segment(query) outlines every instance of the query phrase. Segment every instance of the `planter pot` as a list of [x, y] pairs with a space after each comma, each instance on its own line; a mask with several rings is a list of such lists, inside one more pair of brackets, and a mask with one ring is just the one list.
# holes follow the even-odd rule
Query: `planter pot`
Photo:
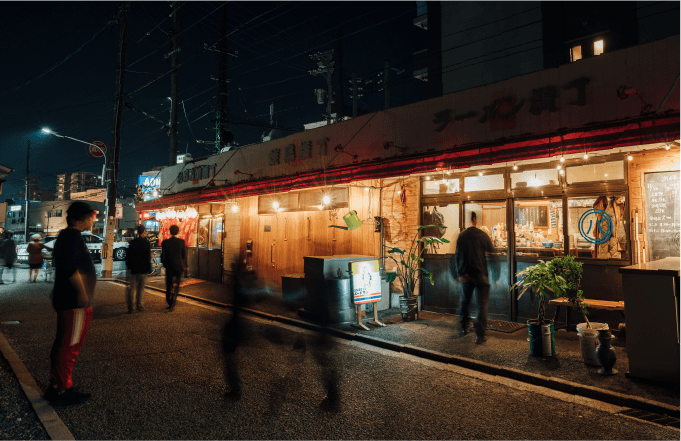
[[530, 343], [530, 354], [534, 356], [542, 357], [555, 356], [555, 336], [554, 321], [545, 321], [544, 325], [539, 324], [536, 320], [527, 320], [528, 330], [528, 340]]
[[608, 324], [604, 323], [590, 322], [591, 328], [587, 328], [587, 323], [581, 323], [577, 325], [577, 330], [583, 357], [585, 364], [595, 366], [601, 366], [601, 365], [596, 356], [596, 350], [599, 346], [599, 341], [597, 337], [599, 330], [608, 330]]
[[400, 297], [400, 310], [402, 317], [402, 321], [411, 321], [418, 320], [418, 302], [416, 297], [412, 297], [408, 298]]

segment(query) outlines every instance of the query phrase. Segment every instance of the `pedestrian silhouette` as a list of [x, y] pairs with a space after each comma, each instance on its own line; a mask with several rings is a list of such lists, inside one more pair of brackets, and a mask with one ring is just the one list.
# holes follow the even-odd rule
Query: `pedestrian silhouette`
[[127, 292], [128, 313], [133, 314], [135, 302], [138, 311], [143, 311], [144, 307], [144, 300], [145, 286], [148, 275], [151, 271], [151, 247], [149, 242], [146, 238], [146, 230], [144, 226], [137, 226], [138, 237], [133, 240], [129, 245], [126, 257], [126, 265], [129, 271], [129, 282]]
[[169, 231], [172, 237], [162, 241], [161, 261], [166, 270], [166, 274], [165, 278], [166, 284], [166, 300], [168, 304], [167, 309], [171, 312], [174, 310], [177, 297], [179, 293], [179, 287], [183, 273], [186, 275], [187, 269], [187, 255], [185, 241], [176, 237], [179, 232], [179, 227], [176, 225], [171, 225]]
[[17, 256], [16, 249], [16, 245], [13, 239], [12, 240], [13, 233], [9, 231], [5, 231], [0, 239], [0, 284], [4, 284], [3, 277], [3, 273], [6, 267], [12, 272], [12, 282], [16, 282], [16, 268], [13, 267]]

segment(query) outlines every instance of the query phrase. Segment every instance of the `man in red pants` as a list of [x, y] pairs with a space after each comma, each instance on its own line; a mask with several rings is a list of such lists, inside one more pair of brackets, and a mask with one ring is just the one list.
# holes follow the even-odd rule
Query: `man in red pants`
[[50, 374], [52, 382], [43, 397], [54, 406], [79, 404], [90, 398], [91, 394], [75, 391], [72, 380], [72, 374], [76, 359], [83, 345], [92, 317], [91, 303], [96, 282], [95, 268], [88, 249], [81, 235], [82, 231], [91, 229], [96, 213], [89, 204], [78, 201], [71, 204], [67, 211], [67, 227], [60, 232], [54, 247], [53, 258], [55, 269], [55, 282], [52, 294], [53, 306], [57, 313], [57, 334], [50, 354], [51, 364]]

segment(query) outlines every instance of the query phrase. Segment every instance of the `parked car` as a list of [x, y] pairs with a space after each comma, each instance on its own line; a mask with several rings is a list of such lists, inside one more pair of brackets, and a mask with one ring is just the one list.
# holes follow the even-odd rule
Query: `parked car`
[[[101, 262], [102, 259], [101, 254], [102, 246], [104, 243], [104, 238], [87, 231], [83, 231], [81, 234], [90, 252], [92, 257], [95, 262]], [[113, 258], [118, 261], [125, 260], [129, 243], [121, 241], [115, 241], [113, 248]], [[28, 262], [27, 244], [22, 244], [17, 246], [17, 259], [19, 263], [27, 264]], [[53, 249], [57, 239], [53, 239], [53, 240], [46, 242], [45, 245]], [[43, 249], [43, 256], [48, 259], [51, 259], [51, 252]]]

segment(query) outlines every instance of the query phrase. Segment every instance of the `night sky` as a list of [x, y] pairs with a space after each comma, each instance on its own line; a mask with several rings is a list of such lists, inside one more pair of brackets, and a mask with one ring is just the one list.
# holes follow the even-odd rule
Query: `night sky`
[[[3, 68], [0, 72], [0, 163], [16, 170], [7, 177], [0, 200], [23, 197], [27, 140], [31, 140], [31, 175], [39, 176], [42, 189], [55, 190], [57, 174], [82, 171], [101, 173], [103, 161], [88, 158], [85, 144], [40, 133], [42, 127], [85, 141], [98, 137], [112, 146], [113, 108], [119, 40], [119, 25], [111, 22], [122, 2], [4, 2], [0, 22]], [[390, 104], [394, 107], [425, 99], [426, 83], [412, 78], [412, 54], [427, 47], [427, 32], [414, 26], [415, 2], [229, 2], [229, 51], [238, 51], [238, 58], [228, 58], [230, 120], [270, 124], [269, 105], [274, 102], [274, 121], [279, 126], [302, 129], [304, 124], [322, 120], [326, 105], [317, 104], [314, 88], [327, 88], [325, 75], [312, 76], [308, 71], [317, 67], [308, 54], [337, 48], [337, 31], [342, 31], [342, 69], [345, 87], [344, 107], [351, 108], [349, 81], [354, 70], [360, 78], [380, 80], [386, 60], [396, 69], [391, 70]], [[220, 38], [221, 2], [181, 2], [180, 15], [179, 97], [185, 104], [178, 107], [178, 154], [187, 151], [196, 159], [213, 153], [213, 147], [199, 144], [195, 140], [214, 141], [214, 124], [217, 87], [220, 53], [204, 50], [204, 44], [213, 45]], [[170, 114], [170, 58], [163, 57], [173, 49], [169, 36], [172, 29], [169, 2], [131, 2], [125, 82], [126, 100], [136, 108], [167, 122]], [[140, 173], [168, 164], [170, 139], [159, 123], [127, 108], [123, 114], [119, 185], [134, 186]], [[271, 129], [242, 123], [229, 126], [240, 146], [259, 142], [261, 135]], [[365, 112], [383, 109], [384, 93], [377, 91], [360, 99], [358, 108]]]

